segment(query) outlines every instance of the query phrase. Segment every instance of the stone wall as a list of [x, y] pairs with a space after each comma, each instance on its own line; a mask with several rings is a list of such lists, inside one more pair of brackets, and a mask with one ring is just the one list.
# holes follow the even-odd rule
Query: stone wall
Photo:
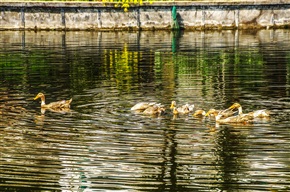
[[281, 0], [276, 0], [272, 1], [254, 1], [219, 2], [199, 2], [195, 1], [187, 2], [161, 2], [150, 4], [144, 4], [141, 6], [131, 5], [128, 12], [124, 12], [123, 8], [116, 8], [114, 4], [105, 4], [98, 2], [91, 2], [79, 3], [68, 2], [64, 3], [58, 2], [0, 2], [0, 30], [19, 30], [23, 29], [28, 30], [140, 30], [148, 30], [171, 29], [172, 25], [172, 7], [176, 5], [177, 11], [177, 17], [179, 25], [186, 30], [213, 29], [260, 28], [286, 28], [290, 27], [290, 2]]

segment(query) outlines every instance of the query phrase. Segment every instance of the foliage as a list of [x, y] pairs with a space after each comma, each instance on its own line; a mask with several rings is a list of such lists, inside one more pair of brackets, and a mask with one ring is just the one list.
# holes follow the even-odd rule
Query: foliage
[[[128, 7], [129, 9], [130, 5], [143, 5], [143, 0], [102, 0], [103, 3], [108, 3], [108, 2], [112, 3], [116, 3], [115, 6], [115, 7], [119, 7], [123, 8], [125, 12], [128, 12]], [[148, 1], [151, 3], [154, 1], [150, 0]]]

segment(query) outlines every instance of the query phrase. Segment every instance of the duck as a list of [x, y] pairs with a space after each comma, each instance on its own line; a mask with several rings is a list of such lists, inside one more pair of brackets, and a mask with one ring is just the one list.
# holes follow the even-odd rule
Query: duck
[[164, 113], [165, 112], [165, 108], [159, 104], [155, 104], [149, 107], [143, 111], [143, 114], [148, 115], [159, 115]]
[[70, 108], [70, 104], [72, 101], [72, 97], [70, 100], [66, 100], [58, 101], [47, 104], [45, 102], [45, 95], [42, 93], [38, 93], [34, 99], [35, 100], [39, 99], [40, 97], [41, 101], [41, 108], [52, 109], [53, 109]]
[[173, 107], [172, 112], [174, 115], [183, 114], [188, 114], [190, 111], [188, 107], [182, 107], [176, 108], [178, 107]]
[[[247, 113], [247, 115], [253, 116], [255, 118], [266, 118], [270, 117], [270, 111], [265, 109], [261, 109], [263, 110], [257, 110]], [[240, 115], [243, 114], [242, 107], [239, 103], [235, 103], [231, 105], [228, 109], [229, 110], [233, 110], [237, 109], [238, 110], [238, 114]]]
[[136, 104], [131, 108], [131, 110], [136, 111], [143, 111], [152, 106], [156, 104], [156, 102], [140, 102]]
[[204, 110], [200, 109], [198, 110], [196, 110], [193, 115], [195, 117], [201, 118], [205, 116], [206, 114], [206, 112]]
[[170, 109], [174, 109], [174, 108], [181, 113], [187, 113], [192, 112], [195, 106], [193, 105], [195, 104], [186, 104], [180, 107], [176, 107], [176, 101], [172, 101], [171, 104]]

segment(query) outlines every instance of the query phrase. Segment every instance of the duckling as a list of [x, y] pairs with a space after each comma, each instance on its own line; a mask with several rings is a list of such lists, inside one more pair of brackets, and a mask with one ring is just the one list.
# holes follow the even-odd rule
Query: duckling
[[143, 114], [148, 115], [159, 115], [165, 112], [165, 109], [160, 105], [157, 104], [153, 105], [149, 107], [143, 111]]
[[194, 108], [194, 104], [189, 105], [191, 104], [186, 104], [180, 107], [176, 107], [176, 101], [172, 101], [171, 104], [170, 109], [174, 109], [175, 106], [176, 110], [181, 112], [181, 114], [183, 110], [183, 112], [188, 111], [187, 113], [192, 112]]
[[[251, 112], [247, 113], [247, 115], [253, 116], [255, 118], [266, 118], [270, 117], [270, 111], [269, 111], [265, 109], [261, 109], [263, 110], [258, 110]], [[235, 103], [227, 109], [231, 110], [238, 109], [238, 113], [239, 115], [243, 114], [242, 107], [239, 103]]]
[[214, 117], [215, 118], [218, 114], [220, 111], [221, 110], [217, 110], [212, 108], [213, 109], [208, 110], [208, 112], [204, 115], [207, 117]]
[[66, 108], [70, 108], [70, 103], [72, 102], [72, 98], [69, 100], [65, 100], [54, 102], [47, 104], [45, 102], [45, 95], [42, 93], [38, 93], [36, 97], [33, 99], [36, 100], [39, 98], [41, 99], [41, 108], [49, 108], [53, 109]]
[[173, 110], [172, 111], [174, 115], [183, 114], [188, 114], [190, 112], [188, 107], [181, 107], [179, 108], [173, 107]]
[[200, 110], [196, 110], [193, 115], [194, 117], [201, 118], [205, 116], [206, 114], [207, 113], [203, 110], [199, 109]]
[[193, 104], [185, 104], [186, 107], [187, 105], [189, 112], [193, 112], [195, 105]]
[[136, 104], [130, 109], [132, 110], [139, 111], [143, 111], [149, 107], [150, 107], [156, 104], [155, 102], [140, 102]]

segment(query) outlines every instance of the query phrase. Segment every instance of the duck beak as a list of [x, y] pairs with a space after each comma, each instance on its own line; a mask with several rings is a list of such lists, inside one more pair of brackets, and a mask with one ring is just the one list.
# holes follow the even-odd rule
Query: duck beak
[[210, 114], [209, 110], [205, 115], [205, 117], [208, 117]]
[[33, 99], [35, 100], [39, 98], [39, 95], [38, 95]]
[[228, 108], [229, 109], [223, 110], [226, 111], [236, 109], [236, 107], [237, 106], [233, 105]]

